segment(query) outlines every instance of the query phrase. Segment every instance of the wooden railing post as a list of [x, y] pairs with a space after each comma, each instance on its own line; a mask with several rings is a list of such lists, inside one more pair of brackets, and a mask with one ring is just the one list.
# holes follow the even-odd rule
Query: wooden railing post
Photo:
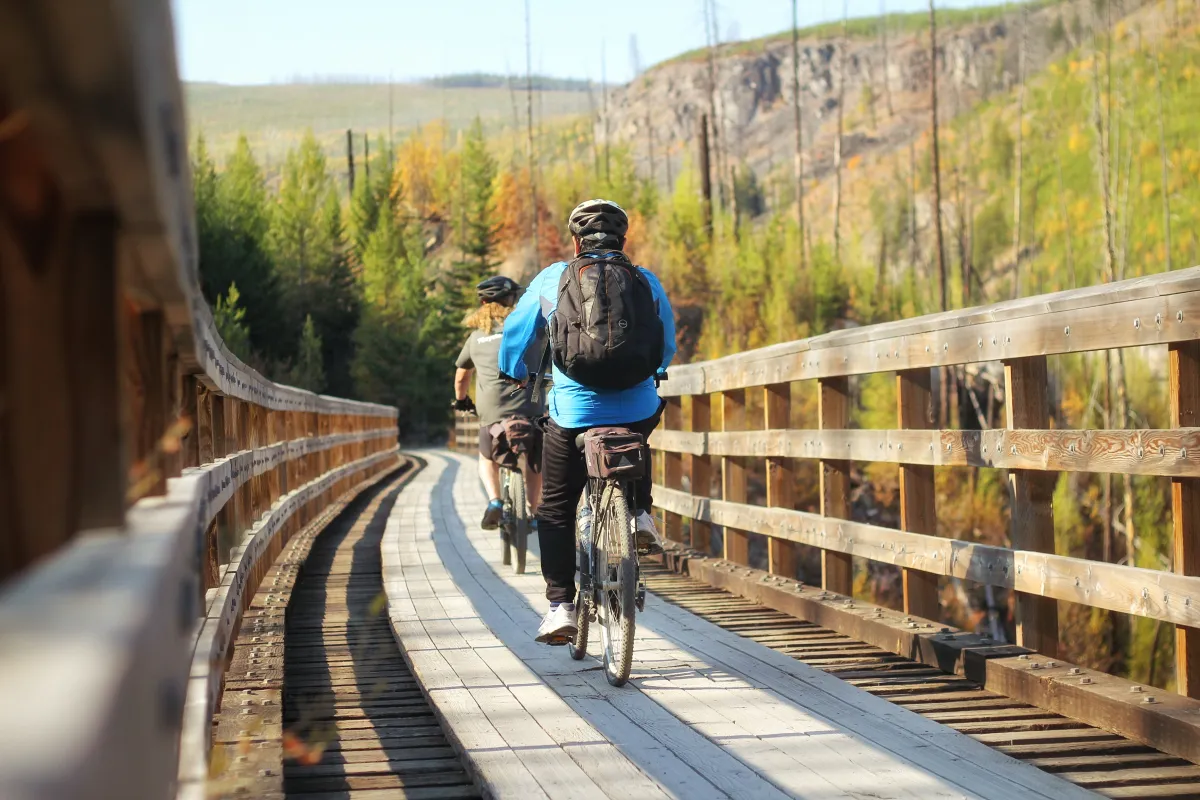
[[[1173, 566], [1175, 572], [1193, 576], [1200, 575], [1200, 478], [1172, 478]], [[1192, 341], [1173, 345], [1169, 348], [1170, 423], [1173, 428], [1200, 427], [1200, 342]], [[1176, 625], [1176, 683], [1178, 693], [1191, 697], [1200, 697], [1200, 630], [1180, 625]]]
[[[741, 456], [723, 456], [721, 460], [722, 478], [722, 499], [729, 502], [745, 503], [747, 499], [746, 458]], [[746, 429], [746, 392], [743, 388], [722, 392], [722, 406], [721, 425], [722, 431], [740, 431]], [[749, 538], [746, 532], [726, 527], [723, 531], [723, 559], [739, 564], [749, 565]]]
[[[1054, 534], [1052, 502], [1057, 473], [1015, 469], [1008, 472], [1012, 502], [1010, 537], [1012, 549], [1054, 553]], [[1008, 429], [1032, 428], [1045, 430], [1049, 423], [1048, 385], [1046, 360], [1044, 355], [1004, 361], [1006, 384], [1006, 416]], [[1018, 592], [1016, 598], [1016, 626], [1017, 644], [1048, 656], [1058, 656], [1057, 600]]]
[[[927, 534], [937, 534], [935, 502], [934, 469], [932, 465], [915, 465], [901, 464], [899, 469], [900, 523], [901, 530]], [[934, 414], [931, 387], [932, 372], [929, 368], [897, 372], [898, 423], [900, 428], [928, 430], [934, 428]], [[938, 576], [932, 573], [904, 567], [902, 574], [904, 611], [908, 614], [935, 620], [939, 620]]]
[[199, 402], [199, 383], [194, 375], [183, 375], [181, 381], [181, 414], [189, 421], [189, 427], [181, 444], [182, 468], [198, 467], [203, 462], [200, 454], [201, 424]]
[[[690, 455], [688, 463], [688, 469], [691, 494], [705, 498], [710, 497], [712, 476], [710, 458], [706, 455]], [[690, 421], [690, 431], [708, 433], [711, 426], [711, 396], [706, 394], [697, 394], [692, 397]], [[690, 523], [690, 547], [704, 553], [711, 553], [711, 527], [710, 523], [692, 519]]]
[[[794, 486], [795, 480], [792, 460], [788, 458], [767, 458], [766, 463], [766, 483], [767, 505], [773, 507], [794, 508]], [[775, 429], [785, 429], [790, 428], [791, 385], [787, 383], [764, 386], [764, 428], [768, 431]], [[789, 540], [768, 538], [768, 572], [795, 579], [797, 571], [797, 561], [796, 544]]]
[[[662, 454], [663, 460], [663, 484], [668, 488], [677, 490], [682, 488], [683, 466], [682, 454], [674, 452], [666, 452]], [[681, 397], [668, 397], [663, 416], [663, 429], [677, 431], [682, 429], [683, 415]], [[668, 511], [664, 513], [664, 535], [669, 541], [683, 542], [682, 518], [679, 514]]]
[[138, 497], [163, 495], [166, 491], [166, 478], [165, 463], [159, 444], [167, 426], [167, 377], [164, 373], [165, 360], [163, 348], [165, 334], [163, 313], [157, 309], [129, 314], [129, 337], [132, 367], [128, 374], [131, 384], [130, 388], [135, 410], [133, 422], [132, 438], [135, 469], [132, 477], [136, 485], [135, 491]]
[[[820, 506], [822, 516], [844, 519], [849, 519], [850, 461], [838, 459], [820, 461]], [[850, 406], [848, 378], [841, 376], [819, 380], [819, 426], [821, 430], [843, 429], [848, 426]], [[822, 549], [822, 587], [826, 590], [846, 595], [852, 594], [852, 560], [849, 554]]]
[[212, 452], [209, 460], [215, 460], [223, 457], [228, 454], [226, 434], [225, 409], [226, 405], [224, 396], [215, 392], [207, 392], [208, 398], [210, 433]]

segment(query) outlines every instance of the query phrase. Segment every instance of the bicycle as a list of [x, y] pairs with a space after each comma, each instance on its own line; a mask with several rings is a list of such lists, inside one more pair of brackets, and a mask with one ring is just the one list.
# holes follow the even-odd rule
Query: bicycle
[[[503, 504], [503, 511], [500, 524], [502, 543], [502, 562], [505, 566], [514, 565], [514, 573], [519, 575], [524, 574], [526, 566], [528, 539], [531, 527], [524, 476], [520, 469], [502, 466], [500, 478], [500, 498]], [[513, 552], [517, 556], [513, 565]]]
[[580, 530], [577, 541], [578, 589], [576, 600], [577, 633], [568, 643], [571, 657], [580, 661], [586, 654], [590, 622], [599, 623], [605, 675], [610, 684], [618, 687], [626, 684], [631, 671], [636, 612], [644, 610], [646, 588], [640, 577], [635, 528], [636, 515], [634, 483], [645, 473], [644, 438], [630, 429], [609, 427], [589, 430], [577, 436], [576, 446], [584, 452], [588, 471], [588, 501], [593, 513], [590, 530]]

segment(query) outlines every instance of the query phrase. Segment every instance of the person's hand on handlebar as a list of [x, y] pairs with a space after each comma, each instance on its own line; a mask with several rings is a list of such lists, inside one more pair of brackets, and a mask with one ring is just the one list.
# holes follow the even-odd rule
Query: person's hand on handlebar
[[473, 400], [468, 396], [461, 398], [456, 398], [452, 404], [452, 408], [457, 411], [471, 413], [473, 414], [477, 412], [476, 406]]

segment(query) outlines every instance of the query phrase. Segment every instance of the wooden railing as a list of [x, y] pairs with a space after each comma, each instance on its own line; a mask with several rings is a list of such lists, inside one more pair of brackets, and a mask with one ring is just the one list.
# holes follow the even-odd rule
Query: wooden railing
[[396, 409], [326, 397], [268, 381], [234, 357], [223, 344], [198, 287], [196, 241], [182, 99], [168, 2], [96, 0], [83, 6], [0, 0], [0, 253], [0, 581], [0, 798], [135, 798], [203, 795], [212, 710], [220, 695], [223, 669], [245, 605], [286, 540], [307, 526], [323, 524], [349, 497], [397, 465]]
[[[735, 564], [748, 564], [751, 536], [766, 537], [767, 569], [794, 580], [801, 547], [819, 551], [821, 588], [851, 596], [853, 556], [901, 567], [903, 613], [939, 621], [938, 579], [945, 577], [1014, 590], [1017, 644], [1054, 658], [1059, 652], [1057, 602], [1061, 600], [1175, 624], [1179, 691], [1200, 697], [1200, 513], [1200, 267], [1146, 278], [834, 333], [675, 368], [661, 390], [668, 400], [663, 424], [650, 441], [658, 452], [656, 498], [669, 538], [686, 544]], [[1061, 470], [1167, 476], [1173, 481], [1174, 572], [1086, 560], [1055, 553], [1053, 494]], [[1051, 430], [1047, 356], [1158, 344], [1168, 351], [1171, 428], [1163, 430]], [[942, 466], [1002, 468], [1007, 471], [1011, 507], [1010, 548], [938, 536], [934, 469]], [[992, 361], [1003, 363], [1004, 429], [936, 430], [935, 373], [939, 368]], [[885, 462], [899, 465], [900, 529], [850, 520], [851, 462]], [[850, 429], [851, 376], [895, 371], [897, 409], [893, 430]], [[806, 381], [817, 393], [817, 429], [795, 429], [790, 425], [793, 387]], [[819, 511], [794, 510], [795, 470], [804, 460], [813, 464], [820, 491]], [[747, 473], [751, 468], [765, 476], [765, 505], [747, 503]], [[720, 553], [713, 553], [712, 526], [722, 528]]]

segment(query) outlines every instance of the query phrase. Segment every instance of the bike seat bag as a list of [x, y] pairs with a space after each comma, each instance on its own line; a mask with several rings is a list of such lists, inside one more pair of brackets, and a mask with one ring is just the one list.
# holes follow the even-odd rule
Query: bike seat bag
[[540, 433], [531, 420], [522, 416], [510, 416], [502, 419], [488, 428], [492, 443], [490, 457], [492, 461], [503, 467], [514, 469], [518, 468], [521, 456], [532, 458], [537, 451], [537, 437]]
[[645, 444], [642, 436], [627, 428], [617, 427], [601, 427], [588, 430], [583, 436], [583, 448], [587, 470], [589, 477], [598, 479], [635, 480], [642, 478], [645, 470], [644, 448]]

